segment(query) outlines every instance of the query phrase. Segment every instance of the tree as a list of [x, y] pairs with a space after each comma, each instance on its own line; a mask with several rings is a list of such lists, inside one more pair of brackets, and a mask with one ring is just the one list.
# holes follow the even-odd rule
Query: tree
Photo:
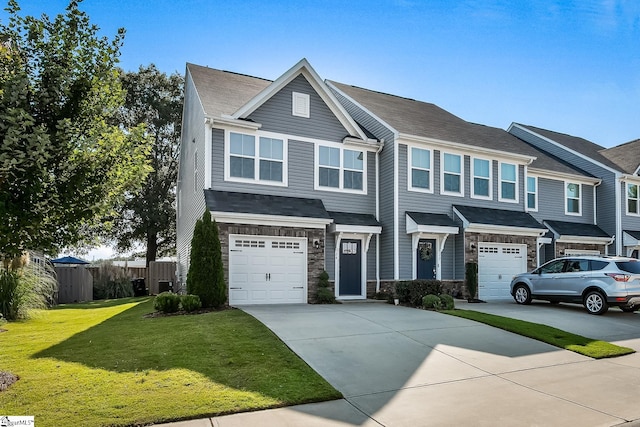
[[113, 124], [113, 118], [124, 100], [116, 66], [125, 31], [121, 28], [112, 40], [97, 36], [98, 27], [90, 24], [88, 16], [78, 9], [78, 2], [71, 0], [65, 12], [52, 20], [45, 14], [39, 18], [20, 16], [18, 2], [10, 0], [7, 9], [9, 14], [8, 25], [0, 24], [0, 219], [0, 257], [17, 257], [27, 249], [39, 249], [51, 254], [66, 246], [76, 245], [93, 237], [92, 231], [109, 225], [102, 222], [127, 191], [131, 191], [143, 181], [149, 169], [146, 158], [151, 146], [140, 127], [128, 129]]
[[203, 307], [221, 307], [226, 301], [226, 289], [217, 222], [211, 220], [210, 212], [206, 211], [196, 223], [191, 243], [191, 253], [189, 270], [187, 276], [187, 293], [200, 296]]
[[123, 88], [126, 92], [125, 105], [119, 110], [118, 121], [126, 127], [134, 127], [144, 123], [147, 136], [153, 140], [153, 148], [148, 156], [152, 169], [139, 192], [128, 194], [123, 204], [119, 207], [113, 230], [113, 236], [120, 251], [129, 251], [137, 242], [146, 245], [146, 264], [155, 260], [158, 254], [169, 254], [175, 252], [175, 189], [180, 137], [184, 79], [177, 73], [167, 76], [152, 64], [146, 67], [141, 66], [137, 72], [123, 73], [120, 78]]

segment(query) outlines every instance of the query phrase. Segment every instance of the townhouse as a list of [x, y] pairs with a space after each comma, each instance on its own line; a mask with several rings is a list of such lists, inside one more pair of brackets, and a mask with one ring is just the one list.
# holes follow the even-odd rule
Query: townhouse
[[[616, 239], [601, 207], [606, 178], [598, 168], [569, 159], [562, 151], [538, 144], [513, 125], [508, 131], [467, 122], [432, 104], [321, 79], [304, 58], [274, 81], [190, 64], [186, 68], [182, 142], [177, 192], [177, 243], [179, 280], [184, 283], [189, 265], [190, 243], [195, 222], [207, 208], [218, 223], [230, 304], [313, 302], [319, 274], [326, 269], [339, 299], [362, 299], [388, 282], [418, 278], [443, 280], [451, 289], [461, 287], [467, 262], [479, 263], [480, 298], [506, 298], [511, 277], [558, 255], [582, 253], [610, 253]], [[628, 207], [638, 209], [636, 178], [606, 162], [619, 173], [617, 186], [628, 194]], [[640, 227], [632, 222], [625, 223], [630, 247], [637, 246]], [[613, 149], [608, 156], [625, 156]]]

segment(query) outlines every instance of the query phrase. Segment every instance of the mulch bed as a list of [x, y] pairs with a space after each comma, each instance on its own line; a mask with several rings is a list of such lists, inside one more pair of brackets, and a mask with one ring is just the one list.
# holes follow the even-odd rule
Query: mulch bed
[[11, 373], [3, 371], [0, 371], [0, 392], [7, 390], [11, 385], [17, 381], [18, 381], [19, 377]]
[[224, 306], [220, 308], [207, 308], [198, 310], [191, 312], [187, 312], [182, 310], [172, 313], [166, 313], [157, 311], [152, 313], [146, 314], [142, 317], [149, 318], [168, 317], [186, 315], [194, 315], [203, 314], [231, 309], [234, 309], [228, 306]]

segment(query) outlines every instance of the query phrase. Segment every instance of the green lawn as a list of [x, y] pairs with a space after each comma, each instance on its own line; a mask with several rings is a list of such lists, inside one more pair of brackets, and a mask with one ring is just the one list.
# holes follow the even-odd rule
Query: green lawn
[[240, 310], [231, 310], [195, 315], [155, 318], [143, 318], [144, 314], [153, 312], [152, 298], [127, 299], [68, 305], [42, 312], [33, 320], [1, 325], [7, 332], [0, 333], [0, 370], [11, 371], [21, 379], [0, 395], [0, 415], [34, 415], [38, 426], [80, 425], [85, 426], [128, 425], [164, 422], [340, 398], [340, 394], [292, 352], [262, 324]]
[[597, 359], [615, 357], [633, 353], [636, 351], [629, 348], [619, 346], [603, 341], [596, 340], [567, 332], [562, 330], [545, 325], [469, 310], [461, 310], [458, 309], [442, 311], [444, 313], [476, 321], [511, 332], [547, 343], [557, 347], [572, 351]]

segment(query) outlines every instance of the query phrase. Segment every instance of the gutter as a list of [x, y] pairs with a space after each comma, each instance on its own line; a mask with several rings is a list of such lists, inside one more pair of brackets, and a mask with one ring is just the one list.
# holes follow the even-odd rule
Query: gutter
[[[384, 139], [381, 139], [379, 147], [375, 154], [376, 179], [375, 212], [375, 218], [379, 223], [380, 209], [380, 190], [379, 186], [380, 180], [380, 162], [379, 158], [381, 152], [384, 147]], [[376, 293], [380, 292], [380, 235], [376, 235]]]

